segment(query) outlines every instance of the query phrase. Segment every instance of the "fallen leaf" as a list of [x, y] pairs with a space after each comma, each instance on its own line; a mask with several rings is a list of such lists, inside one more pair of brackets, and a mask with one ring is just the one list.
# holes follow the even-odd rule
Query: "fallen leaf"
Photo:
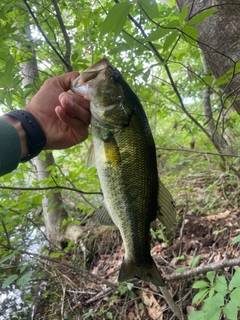
[[163, 310], [152, 293], [150, 292], [143, 291], [141, 295], [142, 300], [146, 307], [148, 311], [149, 316], [154, 320], [162, 320], [163, 318], [163, 311], [165, 309], [165, 305]]
[[209, 221], [215, 220], [226, 219], [224, 218], [228, 217], [231, 212], [230, 210], [226, 210], [225, 212], [214, 215], [211, 215], [200, 218], [203, 220], [211, 220]]

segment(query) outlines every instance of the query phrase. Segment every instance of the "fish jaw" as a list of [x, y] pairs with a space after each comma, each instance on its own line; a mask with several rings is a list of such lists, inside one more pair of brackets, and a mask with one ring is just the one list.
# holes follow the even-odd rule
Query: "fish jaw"
[[99, 74], [104, 73], [108, 66], [109, 66], [109, 62], [107, 59], [103, 58], [103, 59], [94, 64], [88, 68], [78, 77], [73, 81], [70, 87], [73, 92], [78, 94], [85, 98], [86, 100], [90, 100], [90, 93], [91, 89], [94, 84], [94, 79], [99, 78]]
[[114, 128], [121, 128], [127, 126], [129, 122], [132, 113], [126, 100], [123, 92], [121, 86], [117, 85], [115, 81], [121, 77], [120, 72], [115, 68], [109, 64], [108, 60], [104, 58], [84, 71], [81, 75], [72, 82], [71, 89], [74, 93], [79, 94], [87, 100], [90, 100], [90, 110], [93, 117], [99, 121], [99, 122]]

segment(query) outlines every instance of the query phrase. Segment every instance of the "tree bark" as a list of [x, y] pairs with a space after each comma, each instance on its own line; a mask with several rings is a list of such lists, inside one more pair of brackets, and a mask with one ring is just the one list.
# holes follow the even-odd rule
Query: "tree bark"
[[[63, 207], [62, 197], [60, 191], [46, 191], [44, 197], [42, 201], [44, 220], [46, 231], [47, 238], [51, 243], [55, 245], [59, 245], [62, 236], [61, 233], [62, 233], [61, 226], [63, 219], [67, 219], [68, 215], [66, 211]], [[49, 166], [54, 164], [54, 159], [52, 153], [46, 153], [46, 160], [43, 161], [40, 157], [35, 158], [35, 163], [37, 168], [37, 172], [38, 180], [44, 179], [48, 177], [50, 173], [45, 169]]]
[[[189, 9], [188, 19], [189, 19], [198, 13], [213, 7], [218, 9], [218, 11], [204, 20], [204, 21], [196, 25], [196, 26], [199, 31], [199, 44], [215, 77], [218, 78], [226, 74], [229, 69], [234, 68], [240, 57], [239, 27], [240, 21], [240, 5], [239, 0], [228, 1], [226, 0], [211, 0], [207, 1], [203, 0], [176, 0], [180, 10], [182, 9], [184, 3], [186, 3]], [[236, 75], [234, 72], [229, 74], [229, 82], [223, 85], [222, 87], [225, 93], [234, 99], [234, 108], [240, 115], [240, 102], [236, 99], [240, 97], [240, 73], [236, 72]]]

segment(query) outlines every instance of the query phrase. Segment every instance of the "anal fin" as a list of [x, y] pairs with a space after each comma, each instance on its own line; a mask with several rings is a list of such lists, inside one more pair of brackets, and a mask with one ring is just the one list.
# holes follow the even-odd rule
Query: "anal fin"
[[98, 220], [102, 225], [106, 225], [110, 226], [115, 225], [104, 203], [95, 211], [95, 215], [96, 214]]

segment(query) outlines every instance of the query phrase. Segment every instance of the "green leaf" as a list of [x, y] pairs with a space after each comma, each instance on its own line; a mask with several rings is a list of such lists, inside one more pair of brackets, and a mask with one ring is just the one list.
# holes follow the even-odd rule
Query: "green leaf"
[[240, 287], [236, 288], [235, 288], [230, 295], [230, 297], [231, 301], [237, 305], [239, 308], [240, 306]]
[[175, 273], [179, 273], [187, 271], [186, 270], [186, 268], [176, 268], [178, 269], [174, 270]]
[[182, 28], [183, 34], [182, 36], [183, 38], [184, 39], [190, 43], [195, 43], [195, 42], [198, 38], [199, 33], [197, 28], [196, 28], [192, 26], [186, 26]]
[[212, 286], [215, 278], [215, 271], [210, 271], [208, 272], [207, 272], [206, 276], [209, 281], [210, 281], [210, 282]]
[[172, 30], [167, 28], [157, 28], [156, 30], [152, 31], [152, 32], [149, 36], [144, 39], [145, 43], [147, 41], [155, 41], [160, 39], [166, 35], [167, 34], [171, 32], [172, 32]]
[[206, 10], [202, 12], [201, 12], [192, 18], [188, 20], [187, 24], [189, 25], [196, 24], [201, 22], [211, 15], [217, 12], [219, 10], [217, 9], [210, 9]]
[[5, 289], [7, 287], [16, 280], [19, 276], [16, 274], [10, 276], [6, 279], [5, 280], [2, 285], [2, 289]]
[[233, 245], [239, 242], [240, 242], [240, 235], [239, 235], [234, 239], [232, 240], [231, 244]]
[[217, 278], [215, 288], [215, 289], [217, 292], [221, 292], [224, 296], [228, 293], [227, 282], [225, 277], [224, 276], [220, 276], [218, 277]]
[[142, 77], [145, 82], [147, 82], [148, 79], [150, 75], [150, 69], [149, 69], [145, 72], [144, 73]]
[[0, 260], [0, 264], [2, 264], [2, 263], [11, 259], [12, 259], [12, 258], [15, 254], [16, 253], [11, 253], [11, 254], [4, 257]]
[[121, 293], [119, 294], [122, 295], [128, 291], [127, 285], [125, 283], [121, 283], [123, 284], [120, 284], [117, 290]]
[[208, 309], [205, 313], [205, 319], [208, 320], [219, 320], [221, 313], [221, 308], [217, 307], [212, 307], [214, 308]]
[[181, 25], [183, 22], [184, 22], [187, 17], [188, 13], [188, 7], [186, 3], [184, 1], [184, 4], [182, 10], [179, 15], [179, 20]]
[[229, 290], [232, 290], [237, 287], [240, 287], [240, 268], [236, 269], [236, 270], [229, 284]]
[[7, 62], [5, 66], [4, 80], [7, 86], [10, 87], [12, 86], [12, 82], [13, 78], [12, 76], [12, 72], [14, 65], [15, 62], [12, 56], [11, 55]]
[[192, 286], [192, 288], [197, 289], [208, 288], [209, 286], [210, 285], [206, 282], [202, 280], [198, 281], [196, 281]]
[[212, 84], [214, 79], [213, 76], [206, 76], [202, 78], [210, 87]]
[[196, 311], [192, 312], [190, 315], [189, 313], [188, 320], [205, 320], [204, 313], [203, 311]]
[[58, 258], [65, 255], [63, 254], [65, 253], [59, 252], [53, 252], [50, 254], [50, 258]]
[[205, 297], [208, 293], [209, 290], [207, 289], [203, 290], [202, 290], [196, 294], [193, 298], [192, 303], [201, 302]]
[[135, 42], [135, 40], [129, 35], [125, 33], [122, 34], [124, 35], [122, 35], [124, 39], [131, 49], [132, 47], [133, 49]]
[[31, 278], [33, 271], [29, 271], [29, 272], [25, 274], [17, 280], [17, 284], [20, 286], [25, 286], [26, 284]]
[[159, 17], [158, 6], [156, 0], [140, 0], [139, 3], [141, 7], [145, 12], [149, 18], [153, 19]]
[[205, 300], [204, 306], [203, 308], [205, 311], [209, 309], [216, 308], [223, 306], [224, 306], [224, 297], [226, 296], [221, 293], [217, 293], [216, 295], [210, 298], [210, 297], [206, 299]]
[[234, 302], [230, 300], [227, 305], [223, 308], [223, 312], [226, 316], [228, 320], [234, 320], [238, 319], [238, 307]]
[[174, 45], [176, 40], [178, 36], [178, 31], [172, 31], [172, 33], [167, 36], [164, 43], [163, 48], [164, 52], [165, 51], [172, 45]]
[[201, 257], [201, 255], [198, 255], [195, 257], [191, 260], [190, 259], [189, 265], [193, 268], [197, 265]]
[[113, 30], [114, 30], [115, 36], [116, 37], [121, 31], [124, 25], [131, 7], [131, 6], [132, 5], [127, 2], [123, 2], [115, 5], [111, 8], [105, 20], [104, 20], [100, 34], [100, 37], [108, 33]]
[[215, 85], [221, 85], [229, 82], [230, 80], [226, 74], [225, 74], [220, 77], [215, 81]]
[[168, 28], [173, 28], [171, 29], [175, 28], [179, 28], [180, 27], [180, 23], [178, 19], [173, 19], [175, 20], [171, 20], [166, 26]]

